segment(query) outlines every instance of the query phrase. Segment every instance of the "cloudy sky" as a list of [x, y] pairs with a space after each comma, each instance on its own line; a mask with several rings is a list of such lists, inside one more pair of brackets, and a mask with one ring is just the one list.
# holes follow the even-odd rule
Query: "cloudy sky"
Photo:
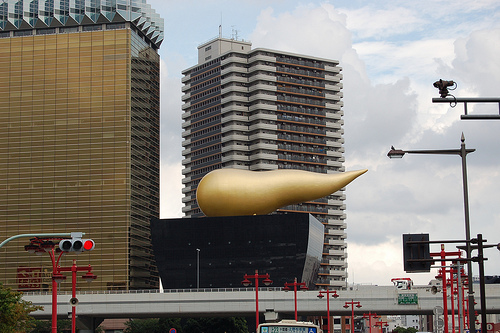
[[[250, 40], [255, 48], [269, 48], [339, 60], [344, 76], [345, 165], [347, 170], [366, 168], [370, 171], [346, 187], [347, 241], [349, 283], [388, 285], [393, 277], [410, 277], [418, 284], [427, 284], [436, 273], [405, 274], [402, 265], [402, 233], [430, 233], [430, 240], [463, 240], [465, 233], [461, 161], [459, 156], [429, 155], [408, 155], [400, 160], [390, 160], [386, 155], [392, 145], [405, 150], [432, 149], [459, 149], [461, 133], [465, 135], [467, 147], [477, 150], [467, 156], [471, 230], [473, 236], [482, 233], [489, 243], [500, 243], [500, 120], [460, 120], [464, 105], [432, 104], [432, 98], [439, 96], [432, 84], [439, 79], [454, 80], [459, 86], [451, 93], [457, 97], [500, 97], [500, 3], [496, 0], [421, 0], [417, 1], [385, 0], [372, 1], [350, 0], [330, 1], [266, 0], [147, 0], [165, 20], [165, 38], [160, 51], [162, 61], [161, 106], [161, 218], [182, 217], [181, 152], [181, 71], [197, 63], [197, 46], [217, 36], [221, 22], [224, 36]], [[500, 252], [490, 248], [486, 252], [486, 275], [500, 275]], [[498, 104], [469, 105], [469, 113], [499, 114]], [[446, 251], [457, 251], [453, 245], [446, 245]], [[475, 264], [474, 275], [479, 275]]]

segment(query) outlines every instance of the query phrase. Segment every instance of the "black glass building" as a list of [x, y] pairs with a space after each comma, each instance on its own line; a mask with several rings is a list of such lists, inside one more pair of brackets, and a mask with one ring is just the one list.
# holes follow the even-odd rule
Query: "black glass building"
[[305, 283], [312, 288], [316, 282], [322, 256], [324, 226], [310, 214], [302, 213], [291, 213], [280, 215], [271, 215], [193, 218], [189, 219], [154, 219], [151, 224], [153, 247], [157, 265], [164, 289], [203, 288], [217, 288], [240, 287], [245, 274], [254, 274], [255, 270], [269, 274], [274, 286], [283, 286], [285, 282], [293, 282], [294, 278]]

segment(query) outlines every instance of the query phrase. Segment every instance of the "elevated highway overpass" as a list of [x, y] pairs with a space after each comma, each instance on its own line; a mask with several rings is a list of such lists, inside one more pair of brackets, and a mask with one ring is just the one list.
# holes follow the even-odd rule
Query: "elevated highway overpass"
[[[168, 290], [164, 292], [150, 291], [76, 293], [79, 300], [77, 312], [79, 322], [88, 328], [90, 333], [103, 319], [114, 318], [149, 318], [172, 317], [202, 317], [206, 316], [217, 317], [250, 317], [255, 315], [255, 288], [238, 288], [236, 289], [210, 289]], [[443, 304], [442, 293], [432, 294], [428, 286], [414, 286], [412, 290], [399, 290], [392, 286], [373, 286], [359, 285], [346, 290], [337, 291], [340, 297], [330, 299], [330, 309], [333, 316], [351, 315], [351, 308], [343, 308], [346, 301], [359, 301], [363, 307], [359, 309], [355, 308], [355, 314], [374, 312], [380, 315], [405, 314], [432, 314], [435, 307]], [[280, 288], [259, 288], [259, 309], [271, 319], [294, 315], [294, 292], [285, 292]], [[315, 316], [324, 315], [326, 311], [326, 300], [317, 298], [318, 290], [298, 291], [298, 315]], [[22, 298], [31, 301], [35, 304], [44, 306], [44, 310], [32, 313], [34, 317], [49, 319], [51, 315], [51, 294], [26, 294]], [[500, 284], [488, 284], [486, 288], [487, 313], [500, 313]], [[67, 318], [72, 309], [69, 302], [71, 294], [60, 294], [58, 298], [58, 317]], [[480, 297], [476, 294], [476, 308], [479, 312]]]

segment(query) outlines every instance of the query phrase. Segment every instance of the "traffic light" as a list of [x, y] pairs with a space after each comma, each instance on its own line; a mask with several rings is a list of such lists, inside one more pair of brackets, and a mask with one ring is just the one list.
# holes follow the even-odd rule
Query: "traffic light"
[[430, 255], [429, 234], [403, 234], [403, 250], [404, 270], [409, 273], [422, 272], [430, 272], [430, 268], [433, 261]]
[[93, 250], [95, 246], [95, 242], [94, 241], [90, 239], [73, 238], [71, 239], [64, 239], [60, 241], [59, 246], [60, 250], [64, 252], [75, 252], [79, 253]]

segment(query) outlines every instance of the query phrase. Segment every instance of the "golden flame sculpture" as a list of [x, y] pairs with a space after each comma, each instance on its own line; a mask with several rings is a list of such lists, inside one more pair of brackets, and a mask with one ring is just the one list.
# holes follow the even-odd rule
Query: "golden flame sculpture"
[[284, 169], [268, 171], [253, 171], [237, 169], [219, 169], [206, 174], [199, 183], [196, 196], [199, 207], [205, 215], [210, 217], [221, 216], [260, 215], [268, 214], [282, 207], [317, 199], [326, 196], [339, 190], [367, 171], [367, 169], [333, 174], [316, 173], [300, 170], [294, 170]]

